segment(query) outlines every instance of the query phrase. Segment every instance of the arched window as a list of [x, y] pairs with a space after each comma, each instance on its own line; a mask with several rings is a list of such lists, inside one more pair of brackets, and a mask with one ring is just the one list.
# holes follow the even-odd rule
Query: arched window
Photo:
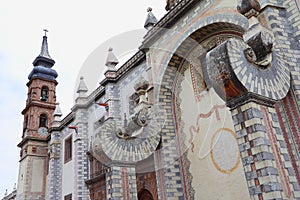
[[44, 86], [43, 86], [41, 90], [41, 99], [40, 97], [41, 101], [43, 101], [47, 102], [48, 100], [48, 94], [49, 90], [48, 87]]
[[142, 189], [138, 194], [138, 200], [153, 200], [154, 199], [151, 193], [146, 189]]
[[46, 114], [41, 114], [39, 120], [39, 127], [49, 127], [47, 126], [48, 124], [48, 119]]

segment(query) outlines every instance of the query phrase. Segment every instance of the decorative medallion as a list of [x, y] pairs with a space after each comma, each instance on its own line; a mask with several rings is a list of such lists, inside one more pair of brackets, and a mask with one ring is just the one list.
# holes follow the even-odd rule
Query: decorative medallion
[[210, 153], [213, 164], [217, 170], [223, 173], [228, 174], [232, 173], [238, 166], [240, 162], [240, 157], [239, 150], [236, 139], [235, 140], [236, 136], [234, 132], [234, 131], [228, 128], [221, 128], [215, 132], [211, 140]]
[[96, 158], [100, 160], [102, 163], [113, 162], [130, 163], [132, 164], [147, 158], [157, 149], [161, 140], [160, 132], [163, 126], [166, 115], [165, 111], [158, 105], [152, 106], [148, 101], [146, 97], [147, 89], [149, 86], [149, 82], [142, 77], [140, 77], [135, 84], [134, 87], [138, 96], [138, 101], [133, 113], [128, 121], [125, 114], [123, 126], [117, 121], [111, 118], [103, 123], [96, 131], [96, 134], [93, 143], [92, 152]]
[[160, 131], [164, 123], [164, 119], [165, 114], [162, 110], [154, 106], [146, 110], [142, 110], [132, 117], [128, 124], [122, 127], [115, 121], [111, 119], [105, 122], [99, 129], [96, 134], [93, 142], [93, 146], [92, 151], [95, 157], [101, 161], [105, 163], [109, 161], [119, 162], [134, 163], [145, 159], [151, 155], [157, 148], [161, 140]]
[[[288, 62], [285, 58], [284, 54], [276, 45], [270, 45], [268, 41], [273, 41], [267, 37], [272, 37], [265, 35], [261, 37], [256, 35], [254, 39], [261, 38], [257, 40], [265, 40], [258, 43], [259, 44], [264, 44], [261, 47], [263, 52], [259, 52], [256, 47], [253, 48], [240, 39], [232, 38], [223, 43], [208, 53], [206, 58], [207, 60], [207, 69], [210, 80], [215, 89], [222, 98], [226, 101], [234, 97], [240, 96], [242, 94], [249, 92], [276, 100], [283, 99], [289, 90], [290, 84], [290, 72], [288, 66]], [[249, 43], [253, 41], [250, 38]]]
[[270, 66], [266, 67], [262, 67], [254, 63], [249, 62], [246, 56], [240, 52], [244, 52], [251, 47], [245, 43], [239, 40], [235, 39], [231, 39], [227, 42], [227, 46], [229, 61], [231, 66], [237, 78], [249, 92], [261, 95], [276, 100], [283, 99], [286, 95], [289, 90], [290, 84], [290, 72], [288, 68], [288, 64], [284, 57], [284, 53], [275, 47], [272, 54], [266, 55], [268, 60], [270, 60]]
[[274, 35], [272, 31], [262, 23], [261, 24], [257, 17], [261, 11], [261, 7], [259, 1], [253, 0], [249, 1], [245, 0], [240, 0], [238, 8], [237, 8], [239, 12], [249, 19], [250, 25], [248, 29], [243, 35], [243, 40], [234, 38], [231, 38], [225, 42], [208, 52], [206, 57], [207, 61], [207, 69], [209, 76], [209, 78], [218, 94], [226, 101], [239, 96], [245, 93], [251, 93], [275, 100], [279, 100], [284, 98], [289, 90], [290, 86], [290, 80], [289, 61], [285, 56], [283, 51], [279, 44], [276, 43]]

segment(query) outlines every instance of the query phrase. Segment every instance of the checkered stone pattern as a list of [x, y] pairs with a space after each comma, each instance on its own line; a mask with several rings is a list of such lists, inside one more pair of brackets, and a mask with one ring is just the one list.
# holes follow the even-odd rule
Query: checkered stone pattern
[[106, 174], [106, 195], [107, 199], [114, 200], [137, 200], [137, 190], [136, 183], [135, 168], [133, 167], [125, 167], [114, 166], [110, 167]]
[[[183, 14], [182, 19], [177, 21], [173, 26], [167, 28], [168, 33], [160, 36], [155, 43], [148, 47], [147, 40], [147, 36], [143, 44], [145, 48], [150, 48], [150, 53], [148, 53], [147, 58], [152, 58], [147, 62], [150, 62], [148, 66], [151, 66], [159, 72], [153, 76], [156, 82], [160, 82], [163, 77], [166, 68], [171, 60], [173, 55], [176, 54], [183, 57], [202, 40], [208, 36], [217, 32], [221, 30], [237, 30], [241, 33], [245, 31], [248, 27], [248, 20], [244, 17], [236, 13], [230, 13], [225, 10], [222, 12], [202, 16], [203, 12], [209, 11], [210, 6], [216, 1], [208, 0], [203, 0], [197, 2], [187, 13]], [[160, 57], [161, 56], [156, 54], [164, 53], [160, 61], [155, 58]], [[150, 34], [157, 29], [153, 28], [146, 35], [152, 35]], [[178, 52], [177, 49], [186, 49], [182, 52]]]
[[[279, 163], [285, 172], [287, 178], [286, 183], [287, 181], [287, 184], [285, 189], [287, 194], [288, 192], [292, 198], [295, 199], [300, 199], [300, 190], [297, 179], [297, 175], [295, 170], [293, 166], [287, 145], [287, 143], [284, 137], [284, 130], [283, 132], [280, 126], [279, 117], [275, 108], [268, 108], [268, 118], [273, 120], [271, 124], [274, 130], [275, 130], [274, 134], [275, 136], [273, 139], [277, 141], [277, 147], [280, 153], [280, 157], [278, 160]], [[281, 178], [284, 178], [283, 174]]]
[[74, 187], [74, 198], [80, 200], [84, 200], [89, 198], [89, 191], [86, 184], [85, 185], [85, 180], [89, 180], [88, 170], [89, 172], [88, 160], [88, 156], [87, 158], [86, 153], [88, 150], [89, 145], [88, 140], [88, 123], [87, 125], [88, 118], [87, 114], [88, 116], [87, 110], [83, 109], [80, 109], [76, 111], [76, 115], [74, 123], [78, 128], [78, 134], [76, 133], [72, 135], [76, 138], [73, 139], [74, 143], [74, 149], [73, 147], [74, 157], [74, 182], [75, 180]]
[[298, 198], [298, 193], [294, 190], [295, 176], [292, 172], [291, 164], [278, 121], [278, 117], [274, 108], [252, 101], [248, 101], [248, 102], [231, 110], [235, 129], [236, 131], [241, 156], [250, 195], [254, 199], [283, 199], [290, 198], [294, 199]]
[[126, 187], [127, 183], [128, 180], [128, 188], [124, 188], [126, 193], [126, 194], [123, 195], [129, 197], [128, 200], [137, 200], [137, 189], [135, 167], [123, 167], [122, 169], [123, 183], [124, 181]]
[[291, 69], [292, 79], [293, 90], [295, 94], [297, 101], [298, 107], [300, 104], [300, 67], [299, 69], [300, 61], [300, 42], [299, 44], [300, 38], [300, 10], [299, 8], [300, 2], [296, 0], [285, 0], [287, 1], [283, 1], [283, 3], [286, 8], [285, 19], [290, 27], [288, 30], [286, 25], [284, 28], [284, 34], [290, 42], [290, 51], [286, 53], [292, 56], [291, 57], [292, 65]]
[[61, 141], [60, 133], [55, 131], [51, 133], [51, 140], [49, 144], [50, 148], [50, 154], [48, 178], [48, 182], [47, 195], [46, 199], [55, 200], [59, 200], [61, 199], [60, 194], [62, 179], [61, 172], [62, 174], [61, 167], [61, 160], [62, 158], [60, 157], [61, 153], [61, 144], [60, 139]]
[[[287, 14], [286, 16], [289, 22], [289, 23], [292, 27], [294, 33], [293, 37], [295, 37], [295, 40], [296, 44], [293, 44], [294, 46], [295, 47], [291, 49], [299, 49], [299, 42], [298, 42], [300, 38], [300, 14], [299, 5], [299, 1], [295, 0], [287, 0], [283, 1], [283, 3], [284, 7], [285, 6]], [[291, 34], [290, 36], [292, 36]]]
[[175, 130], [175, 125], [173, 120], [172, 101], [172, 91], [171, 89], [174, 83], [174, 80], [176, 76], [177, 70], [170, 67], [166, 69], [166, 73], [160, 89], [159, 99], [158, 100], [162, 107], [165, 111], [166, 115], [165, 124], [161, 132], [162, 142], [162, 146], [158, 153], [155, 154], [155, 161], [157, 165], [155, 170], [162, 170], [157, 173], [158, 186], [159, 185], [158, 189], [159, 199], [187, 199], [184, 195], [185, 186], [183, 184], [183, 171], [184, 173], [183, 165], [179, 149], [180, 149], [180, 144], [178, 136]]
[[290, 92], [287, 97], [280, 102], [276, 104], [276, 112], [278, 113], [278, 117], [280, 125], [282, 129], [286, 144], [287, 144], [288, 151], [291, 158], [292, 164], [295, 171], [298, 183], [299, 185], [300, 183], [300, 159], [299, 155], [300, 137], [298, 133], [299, 133], [300, 127], [299, 116], [299, 112], [296, 107], [296, 103], [294, 95]]
[[108, 113], [109, 111], [109, 113], [108, 117], [111, 118], [115, 119], [115, 121], [119, 121], [120, 123], [121, 115], [121, 107], [119, 99], [120, 99], [120, 86], [112, 83], [110, 83], [106, 85], [105, 91], [106, 93], [105, 98], [107, 101], [109, 108]]
[[116, 133], [118, 128], [117, 123], [113, 120], [108, 120], [100, 129], [96, 136], [100, 138], [101, 145], [102, 149], [106, 156], [108, 156], [110, 160], [114, 161], [123, 162], [128, 162], [135, 163], [139, 161], [143, 160], [150, 156], [156, 149], [160, 141], [160, 136], [157, 128], [152, 125], [152, 123], [154, 124], [156, 123], [150, 121], [148, 126], [143, 129], [143, 134], [136, 138], [127, 140], [122, 138], [119, 138]]
[[263, 11], [269, 21], [268, 23], [274, 33], [276, 39], [281, 47], [281, 51], [283, 52], [285, 57], [289, 60], [289, 67], [291, 74], [292, 81], [291, 84], [296, 97], [298, 106], [300, 105], [300, 67], [299, 69], [300, 61], [300, 46], [299, 42], [300, 36], [300, 25], [299, 21], [300, 17], [299, 6], [299, 2], [296, 2], [296, 0], [287, 0], [282, 2], [282, 6], [278, 5], [280, 1], [277, 1], [277, 3], [271, 1], [266, 3], [271, 5], [275, 5], [280, 6], [286, 9], [277, 8], [279, 9], [273, 8], [268, 8]]
[[290, 73], [288, 67], [288, 61], [284, 59], [285, 55], [281, 52], [278, 44], [275, 44], [274, 48], [272, 65], [270, 69], [263, 71], [257, 67], [247, 61], [244, 54], [242, 53], [248, 46], [247, 44], [236, 39], [229, 39], [226, 44], [231, 66], [235, 74], [239, 80], [249, 92], [251, 92], [274, 99], [281, 99], [285, 97], [289, 89], [290, 85]]

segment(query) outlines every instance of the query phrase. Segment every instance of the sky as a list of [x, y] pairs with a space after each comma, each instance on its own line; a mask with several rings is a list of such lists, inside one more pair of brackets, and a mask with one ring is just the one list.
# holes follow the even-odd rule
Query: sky
[[[16, 145], [21, 141], [23, 118], [21, 112], [25, 107], [28, 77], [33, 67], [32, 62], [39, 54], [44, 33], [43, 29], [49, 29], [48, 35], [49, 53], [56, 62], [53, 68], [58, 72], [57, 100], [60, 104], [64, 116], [68, 114], [74, 102], [75, 91], [80, 75], [87, 76], [86, 81], [90, 93], [98, 86], [105, 68], [105, 62], [108, 48], [112, 45], [121, 65], [138, 47], [146, 31], [143, 27], [147, 14], [146, 10], [149, 6], [153, 8], [153, 13], [158, 20], [165, 15], [165, 0], [132, 0], [128, 1], [114, 0], [105, 1], [93, 0], [84, 1], [68, 0], [61, 1], [55, 0], [48, 1], [34, 0], [14, 0], [6, 1], [2, 0], [0, 6], [0, 124], [2, 128], [0, 143], [0, 199], [3, 197], [6, 189], [11, 192], [15, 183], [17, 183], [19, 162], [19, 154], [20, 150]], [[140, 37], [136, 41], [128, 40], [134, 36]], [[92, 73], [94, 77], [89, 77]]]

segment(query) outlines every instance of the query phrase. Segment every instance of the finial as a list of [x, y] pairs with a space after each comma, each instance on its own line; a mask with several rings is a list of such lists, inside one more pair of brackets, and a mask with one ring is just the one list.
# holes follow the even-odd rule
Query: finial
[[113, 52], [113, 48], [111, 46], [110, 48], [109, 46], [107, 59], [105, 65], [110, 69], [115, 69], [115, 66], [119, 63], [117, 58], [116, 57]]
[[147, 10], [148, 14], [144, 25], [144, 29], [145, 28], [148, 30], [154, 26], [157, 22], [158, 21], [155, 16], [154, 16], [152, 12], [152, 8], [150, 7], [149, 6]]
[[81, 97], [85, 96], [85, 94], [88, 90], [88, 89], [84, 81], [84, 77], [82, 76], [81, 75], [79, 85], [78, 86], [77, 93], [79, 93], [79, 97]]
[[44, 37], [45, 35], [47, 38], [47, 32], [50, 32], [46, 29], [43, 29], [43, 30], [45, 33]]
[[51, 68], [55, 63], [55, 62], [51, 57], [49, 53], [48, 48], [47, 35], [46, 35], [48, 31], [47, 29], [43, 29], [44, 33], [45, 31], [45, 36], [44, 34], [43, 39], [40, 53], [36, 59], [34, 60], [33, 65], [36, 66], [43, 66], [49, 68]]
[[56, 103], [56, 107], [54, 112], [53, 115], [55, 118], [56, 116], [61, 117], [62, 116], [62, 112], [60, 108], [59, 103]]

